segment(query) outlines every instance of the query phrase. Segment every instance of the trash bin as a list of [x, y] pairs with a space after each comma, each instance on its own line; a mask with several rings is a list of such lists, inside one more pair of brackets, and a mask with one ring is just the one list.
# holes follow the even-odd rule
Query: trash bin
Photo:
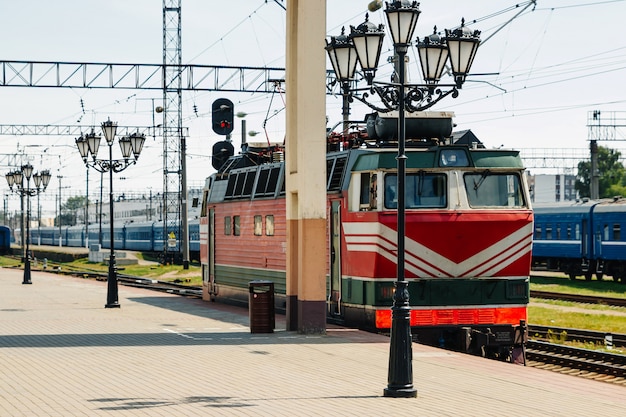
[[274, 283], [270, 281], [261, 280], [249, 281], [249, 313], [250, 329], [251, 333], [273, 333], [275, 326], [274, 295]]

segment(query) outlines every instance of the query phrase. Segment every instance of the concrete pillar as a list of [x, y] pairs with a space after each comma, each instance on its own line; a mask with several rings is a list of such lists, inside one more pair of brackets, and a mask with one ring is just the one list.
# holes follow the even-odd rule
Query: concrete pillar
[[325, 128], [326, 124], [325, 105], [325, 74], [326, 60], [324, 46], [326, 27], [326, 0], [287, 0], [286, 102], [286, 171], [287, 235], [287, 329], [306, 334], [324, 334], [326, 327], [326, 221]]

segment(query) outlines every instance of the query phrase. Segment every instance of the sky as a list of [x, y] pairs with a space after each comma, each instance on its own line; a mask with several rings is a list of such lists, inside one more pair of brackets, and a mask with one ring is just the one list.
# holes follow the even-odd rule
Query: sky
[[[539, 0], [520, 14], [528, 2], [484, 0], [463, 1], [429, 0], [420, 2], [421, 13], [415, 35], [421, 38], [431, 33], [435, 24], [439, 30], [458, 26], [462, 16], [471, 28], [481, 30], [481, 43], [469, 77], [457, 98], [445, 98], [433, 110], [455, 112], [456, 130], [470, 129], [488, 148], [507, 147], [554, 155], [554, 151], [584, 153], [589, 144], [588, 115], [596, 110], [626, 118], [626, 39], [623, 35], [623, 20], [626, 15], [626, 0]], [[30, 61], [159, 64], [163, 63], [163, 0], [54, 0], [0, 0], [0, 61]], [[208, 0], [181, 0], [182, 60], [184, 64], [262, 67], [285, 67], [285, 0], [233, 0], [227, 3]], [[155, 90], [0, 87], [0, 125], [81, 125], [86, 133], [109, 118], [122, 126], [152, 126], [155, 106], [162, 104], [162, 92]], [[261, 132], [253, 140], [283, 141], [285, 129], [284, 94], [205, 92], [183, 92], [183, 126], [188, 127], [187, 160], [189, 187], [200, 186], [214, 170], [210, 164], [211, 146], [222, 138], [211, 130], [211, 102], [224, 96], [235, 102], [235, 112], [246, 112], [247, 131]], [[48, 190], [40, 196], [44, 211], [53, 210], [56, 195], [85, 195], [86, 171], [71, 136], [0, 136], [0, 172], [14, 170], [12, 154], [31, 162], [36, 170], [50, 169], [54, 177]], [[138, 164], [115, 176], [114, 194], [160, 192], [163, 187], [163, 145], [160, 138], [148, 138]], [[328, 38], [363, 22], [369, 0], [327, 0], [326, 34]], [[341, 96], [328, 95], [326, 108], [330, 127], [341, 120]], [[421, 83], [416, 48], [409, 49], [408, 77], [410, 82]], [[90, 201], [99, 198], [100, 176], [92, 169], [89, 178]], [[353, 105], [351, 119], [362, 119], [369, 109], [362, 105]], [[383, 9], [370, 13], [370, 22], [386, 24]], [[378, 72], [378, 80], [388, 81], [392, 66], [385, 63]], [[393, 53], [389, 34], [383, 47], [382, 64]], [[19, 199], [14, 195], [8, 198], [8, 210], [19, 210]], [[238, 119], [232, 137], [238, 151], [241, 133]], [[604, 142], [605, 147], [626, 148], [626, 142]], [[10, 194], [4, 179], [0, 185], [3, 195]], [[623, 127], [617, 137], [626, 138]]]

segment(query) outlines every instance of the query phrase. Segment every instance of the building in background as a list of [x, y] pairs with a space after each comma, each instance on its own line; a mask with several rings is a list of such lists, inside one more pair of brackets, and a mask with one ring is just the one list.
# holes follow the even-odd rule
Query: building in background
[[551, 175], [547, 174], [537, 175], [530, 175], [529, 173], [528, 178], [531, 198], [533, 203], [549, 203], [575, 201], [578, 197], [575, 188], [576, 175], [557, 174]]

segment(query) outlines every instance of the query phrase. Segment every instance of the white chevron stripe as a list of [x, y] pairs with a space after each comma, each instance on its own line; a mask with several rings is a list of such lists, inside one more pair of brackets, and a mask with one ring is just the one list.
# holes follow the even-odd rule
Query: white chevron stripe
[[[407, 237], [405, 244], [406, 254], [406, 269], [416, 275], [425, 277], [472, 276], [492, 276], [517, 260], [530, 252], [532, 239], [532, 224], [527, 224], [489, 247], [458, 264], [417, 242]], [[343, 225], [348, 251], [374, 252], [395, 263], [397, 256], [397, 232], [390, 228], [379, 223], [369, 222], [367, 223], [344, 223]]]

